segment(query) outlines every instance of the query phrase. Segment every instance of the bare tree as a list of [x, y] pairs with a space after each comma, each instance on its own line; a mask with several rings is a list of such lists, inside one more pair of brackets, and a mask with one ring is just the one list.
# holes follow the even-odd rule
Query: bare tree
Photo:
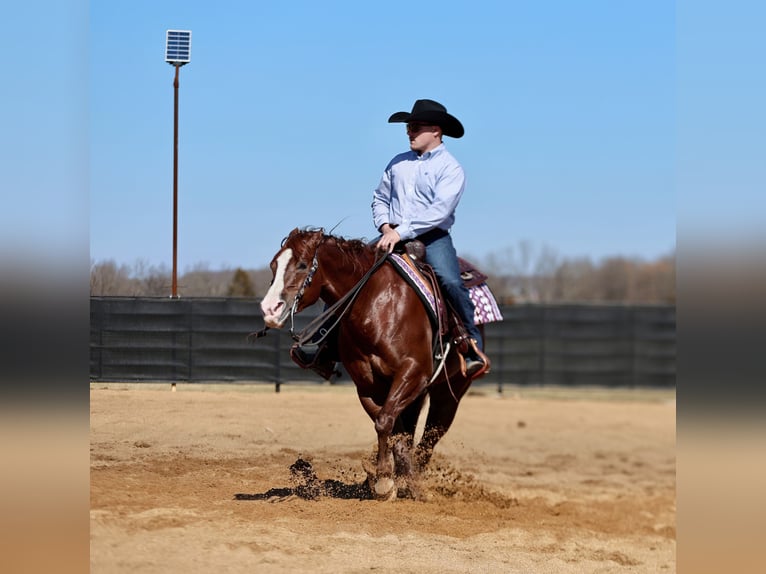
[[[620, 256], [609, 257], [597, 264], [587, 257], [562, 259], [554, 249], [544, 245], [538, 249], [530, 241], [522, 241], [516, 246], [490, 253], [478, 267], [488, 276], [487, 282], [501, 305], [519, 302], [615, 302], [635, 304], [640, 303], [674, 303], [676, 299], [675, 280], [675, 254], [648, 262]], [[139, 259], [132, 268], [124, 265], [119, 266], [113, 261], [91, 262], [91, 295], [168, 296], [170, 287], [170, 274], [166, 266], [152, 266]], [[211, 271], [206, 264], [198, 264], [179, 277], [179, 287], [183, 296], [189, 297], [264, 296], [271, 279], [271, 270], [267, 267], [251, 270], [241, 268]]]
[[601, 265], [598, 271], [598, 287], [597, 298], [601, 300], [613, 302], [618, 301], [630, 301], [633, 295], [632, 291], [633, 275], [636, 267], [634, 263], [622, 257], [609, 257]]
[[184, 273], [180, 280], [183, 288], [184, 295], [191, 297], [198, 296], [219, 297], [226, 296], [227, 289], [233, 273], [230, 269], [215, 271], [210, 270], [208, 263], [198, 263], [189, 270]]
[[161, 264], [157, 266], [149, 264], [146, 260], [139, 259], [134, 263], [133, 276], [136, 280], [136, 292], [131, 294], [137, 296], [169, 296], [171, 288], [171, 273], [165, 264]]
[[560, 258], [557, 252], [553, 249], [546, 245], [545, 245], [535, 254], [532, 270], [532, 280], [530, 286], [538, 295], [540, 302], [550, 302], [554, 300], [555, 286], [555, 274], [560, 264]]
[[559, 257], [555, 250], [546, 245], [538, 249], [529, 241], [523, 240], [515, 247], [509, 247], [498, 253], [490, 254], [485, 260], [486, 269], [482, 271], [490, 276], [488, 284], [497, 298], [506, 303], [516, 301], [537, 302], [550, 300], [554, 297], [555, 285], [553, 278], [559, 263]]
[[96, 296], [111, 296], [124, 294], [130, 287], [131, 282], [129, 269], [126, 265], [118, 266], [114, 260], [109, 260], [96, 263], [91, 260], [90, 279], [90, 294]]
[[634, 276], [633, 300], [640, 302], [661, 303], [674, 303], [676, 299], [675, 292], [676, 273], [675, 268], [675, 255], [670, 255], [656, 261], [643, 264], [638, 267]]
[[557, 267], [553, 279], [554, 287], [552, 301], [567, 301], [571, 302], [591, 300], [595, 287], [595, 267], [589, 258], [567, 259]]

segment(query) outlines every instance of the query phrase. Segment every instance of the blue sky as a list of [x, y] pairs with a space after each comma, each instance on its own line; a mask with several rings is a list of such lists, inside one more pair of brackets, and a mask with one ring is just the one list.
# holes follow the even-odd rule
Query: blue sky
[[173, 68], [162, 60], [167, 28], [192, 30], [192, 62], [180, 70], [179, 139], [179, 270], [195, 265], [260, 267], [267, 264], [283, 237], [295, 226], [323, 226], [349, 237], [374, 237], [370, 211], [371, 195], [389, 158], [408, 147], [403, 126], [386, 123], [391, 112], [409, 110], [417, 97], [442, 101], [466, 126], [466, 137], [446, 143], [467, 169], [468, 187], [458, 211], [454, 235], [458, 251], [478, 258], [524, 241], [548, 245], [563, 255], [636, 255], [655, 258], [674, 247], [673, 169], [674, 9], [667, 1], [624, 3], [607, 0], [586, 4], [557, 2], [441, 2], [438, 9], [410, 2], [220, 2], [215, 9], [203, 2], [92, 2], [90, 9], [90, 242], [92, 259], [169, 261], [172, 244], [172, 186]]
[[[89, 3], [30, 2], [12, 6], [3, 26], [2, 52], [14, 54], [2, 120], [12, 137], [4, 138], [5, 176], [7, 192], [1, 234], [45, 249], [57, 232], [75, 236], [74, 246], [85, 244], [89, 259], [170, 266], [172, 259], [172, 192], [173, 68], [163, 61], [166, 29], [192, 30], [192, 62], [180, 70], [178, 270], [202, 264], [212, 268], [265, 266], [290, 228], [321, 225], [347, 237], [375, 237], [370, 211], [371, 195], [389, 158], [408, 147], [403, 126], [385, 121], [392, 112], [410, 109], [416, 98], [437, 99], [464, 123], [466, 136], [445, 143], [464, 165], [468, 180], [453, 232], [458, 252], [477, 260], [518, 247], [521, 241], [555, 250], [561, 257], [635, 256], [650, 260], [674, 251], [678, 211], [691, 199], [691, 222], [715, 218], [718, 208], [701, 208], [696, 193], [713, 198], [724, 180], [732, 193], [744, 189], [747, 201], [760, 197], [762, 177], [757, 146], [733, 153], [741, 139], [762, 144], [763, 73], [756, 74], [764, 9], [753, 3], [743, 33], [734, 26], [736, 9], [715, 8], [713, 3], [592, 1], [465, 2], [415, 3], [314, 2], [268, 3], [239, 1], [205, 2], [95, 0]], [[750, 83], [744, 99], [731, 87], [744, 76]], [[47, 43], [28, 42], [31, 29], [46, 36]], [[706, 137], [708, 128], [731, 136], [723, 141]], [[709, 76], [721, 70], [730, 82], [718, 85]], [[708, 113], [711, 108], [727, 110], [718, 121]], [[754, 212], [738, 207], [733, 217]]]

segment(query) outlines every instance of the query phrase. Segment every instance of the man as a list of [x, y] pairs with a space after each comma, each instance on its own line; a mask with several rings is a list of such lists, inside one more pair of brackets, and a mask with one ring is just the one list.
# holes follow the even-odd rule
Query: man
[[483, 348], [482, 337], [474, 322], [474, 306], [460, 276], [458, 258], [449, 232], [455, 220], [455, 211], [465, 188], [465, 177], [461, 165], [447, 150], [442, 141], [444, 135], [460, 139], [464, 133], [464, 128], [457, 118], [448, 113], [444, 106], [434, 100], [422, 99], [416, 101], [411, 112], [397, 112], [390, 116], [388, 123], [405, 123], [411, 150], [396, 156], [389, 162], [373, 195], [372, 208], [374, 225], [382, 235], [376, 243], [376, 248], [390, 252], [399, 241], [417, 239], [426, 245], [426, 261], [434, 270], [444, 295], [452, 304], [478, 349], [472, 348], [465, 354], [467, 376], [472, 378], [484, 372], [488, 366], [483, 353], [476, 351]]

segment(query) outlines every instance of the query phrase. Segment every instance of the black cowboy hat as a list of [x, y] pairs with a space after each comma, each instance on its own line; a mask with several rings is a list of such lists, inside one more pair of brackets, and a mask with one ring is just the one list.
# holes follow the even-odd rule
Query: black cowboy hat
[[426, 99], [416, 100], [411, 112], [399, 112], [392, 114], [388, 120], [389, 123], [421, 122], [426, 124], [437, 125], [442, 129], [443, 134], [455, 138], [461, 138], [464, 134], [464, 128], [458, 119], [448, 113], [445, 107], [441, 104], [435, 101]]

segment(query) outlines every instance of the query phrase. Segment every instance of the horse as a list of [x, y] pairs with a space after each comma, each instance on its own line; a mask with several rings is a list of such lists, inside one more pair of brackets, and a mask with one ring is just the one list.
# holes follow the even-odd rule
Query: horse
[[[415, 477], [428, 465], [436, 445], [452, 425], [460, 401], [472, 382], [462, 374], [457, 350], [450, 351], [436, 378], [433, 346], [434, 328], [421, 298], [387, 260], [374, 270], [357, 294], [337, 325], [339, 359], [355, 385], [361, 405], [373, 422], [377, 437], [377, 456], [374, 473], [367, 473], [373, 495], [380, 500], [392, 500], [398, 496], [399, 484], [416, 491]], [[334, 304], [356, 286], [382, 255], [370, 245], [358, 239], [348, 239], [327, 234], [322, 229], [294, 228], [285, 239], [269, 264], [274, 278], [260, 305], [264, 321], [268, 328], [282, 328], [292, 315], [321, 300], [327, 305]], [[413, 449], [415, 429], [427, 396], [429, 405], [422, 437]]]

